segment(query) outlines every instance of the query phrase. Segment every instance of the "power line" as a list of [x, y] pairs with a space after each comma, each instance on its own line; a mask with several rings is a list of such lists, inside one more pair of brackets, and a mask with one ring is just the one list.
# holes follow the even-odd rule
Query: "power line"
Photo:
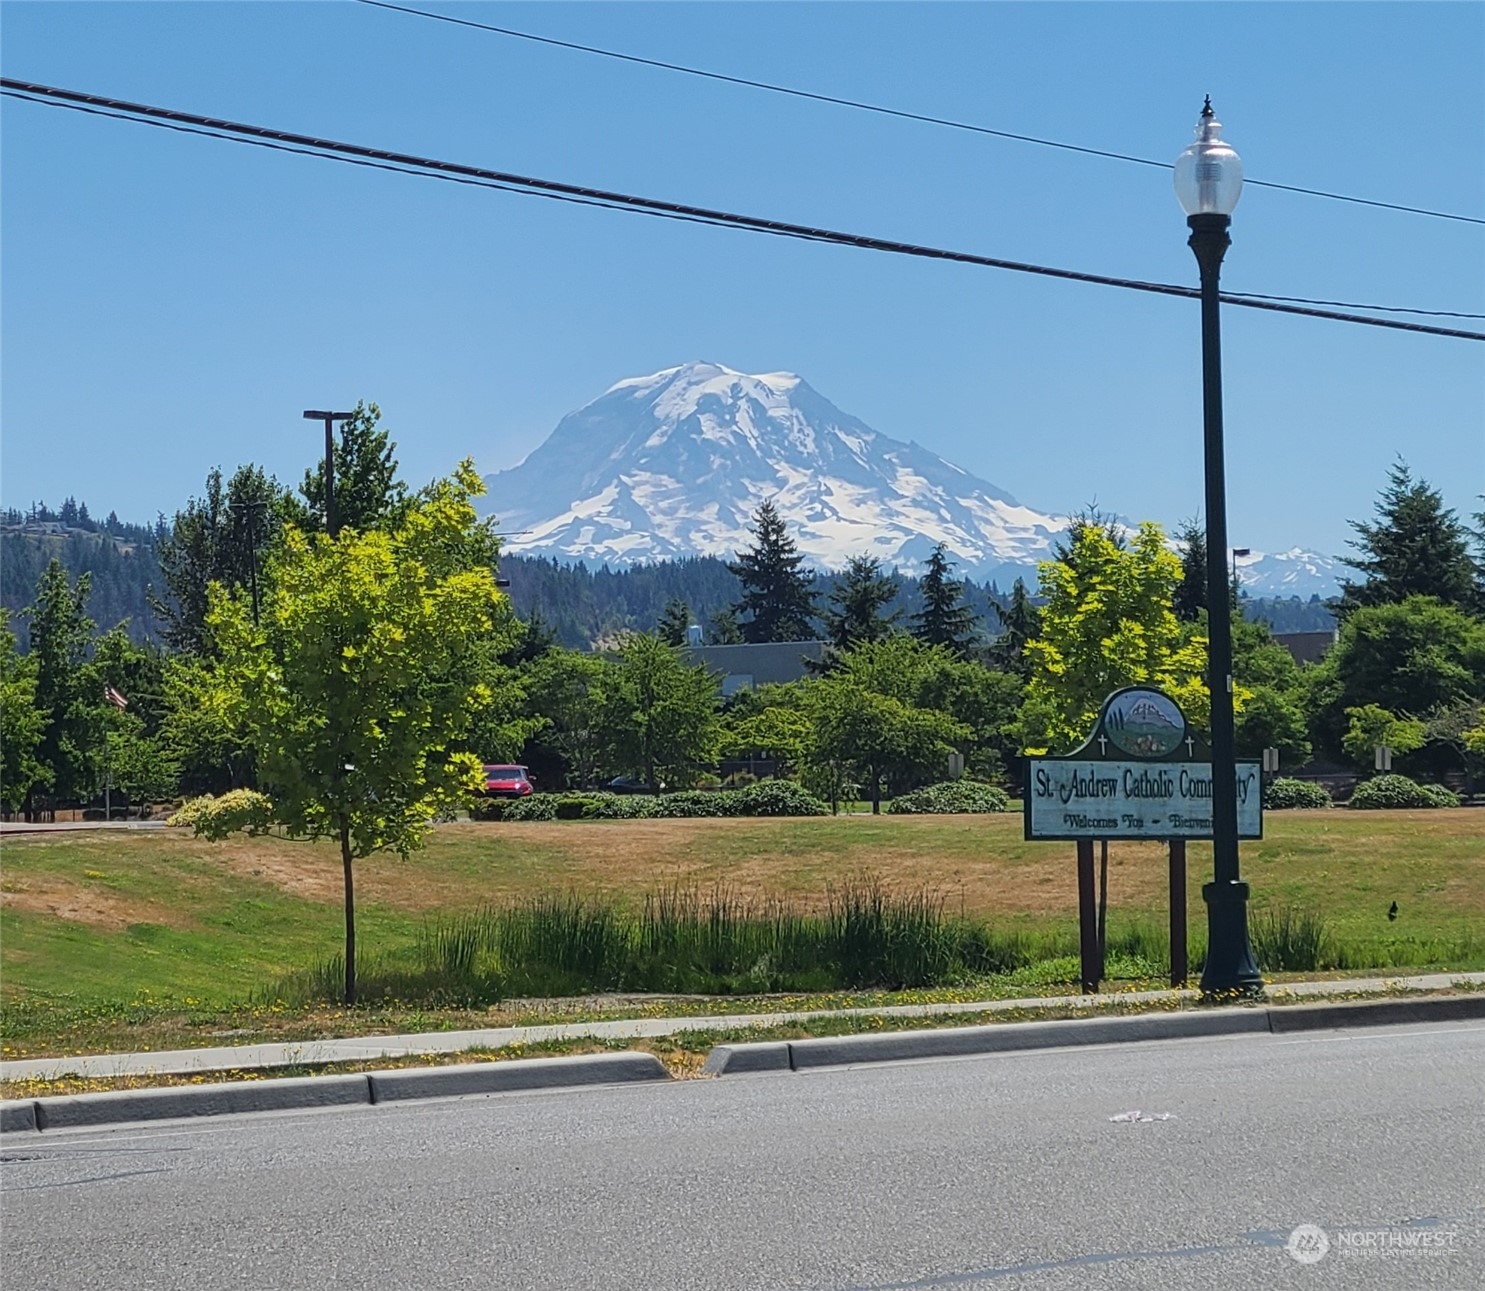
[[[0, 90], [6, 97], [193, 134], [371, 167], [614, 210], [627, 210], [656, 217], [896, 254], [960, 263], [1171, 296], [1199, 298], [1196, 288], [1109, 276], [1009, 260], [761, 218], [493, 170], [213, 118], [1, 77]], [[1485, 341], [1485, 334], [1391, 319], [1383, 319], [1264, 299], [1224, 294], [1221, 298], [1231, 305], [1462, 339]]]
[[[725, 83], [896, 118], [1097, 157], [1170, 170], [1172, 163], [997, 129], [949, 118], [939, 117], [664, 61], [452, 16], [380, 0], [356, 0], [368, 6], [555, 47]], [[1470, 216], [1320, 190], [1307, 187], [1248, 178], [1244, 184], [1371, 207], [1485, 226], [1485, 218]]]

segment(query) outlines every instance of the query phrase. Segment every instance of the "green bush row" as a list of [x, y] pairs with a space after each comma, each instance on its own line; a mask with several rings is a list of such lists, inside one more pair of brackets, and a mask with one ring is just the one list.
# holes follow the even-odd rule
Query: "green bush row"
[[523, 799], [505, 802], [481, 802], [471, 816], [477, 819], [495, 819], [515, 822], [573, 820], [726, 817], [780, 817], [821, 816], [829, 813], [826, 805], [795, 782], [769, 779], [735, 790], [693, 790], [661, 795], [617, 795], [604, 792], [535, 794]]
[[966, 780], [939, 783], [897, 797], [888, 806], [889, 814], [968, 814], [1005, 812], [1010, 810], [1010, 801], [1006, 793], [998, 787]]
[[1409, 778], [1398, 774], [1383, 774], [1361, 783], [1353, 793], [1349, 805], [1356, 809], [1442, 808], [1459, 806], [1459, 797], [1442, 785], [1420, 784]]

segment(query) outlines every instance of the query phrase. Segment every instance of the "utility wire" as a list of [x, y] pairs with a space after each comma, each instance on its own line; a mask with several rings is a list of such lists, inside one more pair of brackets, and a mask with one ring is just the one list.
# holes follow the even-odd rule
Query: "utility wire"
[[[1087, 273], [783, 222], [519, 175], [250, 125], [1, 77], [0, 93], [20, 100], [211, 137], [412, 174], [610, 209], [621, 209], [685, 222], [735, 228], [810, 241], [967, 264], [1183, 298], [1199, 298], [1196, 288]], [[1223, 293], [1222, 299], [1232, 305], [1483, 342], [1485, 334], [1397, 320], [1377, 318]]]
[[[1082, 154], [1168, 170], [1172, 169], [1171, 163], [987, 127], [949, 118], [944, 118], [654, 59], [480, 22], [380, 0], [356, 0], [368, 6], [555, 47], [735, 85], [896, 118]], [[1485, 219], [1287, 184], [1248, 178], [1244, 184], [1350, 203], [1484, 226]]]

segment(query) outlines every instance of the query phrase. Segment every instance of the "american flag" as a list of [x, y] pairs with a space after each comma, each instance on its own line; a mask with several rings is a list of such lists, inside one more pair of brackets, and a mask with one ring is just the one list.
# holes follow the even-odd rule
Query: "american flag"
[[104, 685], [104, 697], [106, 701], [122, 711], [126, 710], [128, 706], [128, 701], [119, 691], [110, 685]]

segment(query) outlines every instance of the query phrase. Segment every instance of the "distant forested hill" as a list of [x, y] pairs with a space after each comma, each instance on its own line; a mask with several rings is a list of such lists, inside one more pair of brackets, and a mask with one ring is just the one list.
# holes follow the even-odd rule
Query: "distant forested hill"
[[[54, 555], [74, 578], [85, 570], [94, 576], [90, 614], [103, 630], [124, 620], [135, 640], [158, 640], [158, 628], [147, 599], [149, 590], [164, 591], [154, 545], [169, 532], [164, 519], [151, 526], [123, 523], [112, 513], [104, 522], [91, 519], [85, 505], [68, 500], [57, 512], [39, 504], [24, 512], [11, 510], [0, 515], [0, 604], [12, 612], [12, 626], [25, 649], [26, 624], [16, 613], [32, 603], [39, 574]], [[740, 587], [722, 559], [706, 557], [657, 562], [620, 570], [563, 564], [551, 559], [510, 555], [501, 560], [501, 574], [510, 579], [512, 603], [523, 619], [536, 613], [564, 645], [581, 648], [623, 629], [652, 630], [670, 600], [684, 601], [696, 623], [709, 630], [710, 619], [739, 599]], [[1319, 599], [1243, 598], [1245, 616], [1266, 622], [1277, 632], [1325, 630], [1334, 626], [1334, 619]], [[991, 605], [1004, 602], [1009, 589], [969, 582], [965, 592], [987, 638], [999, 629]], [[901, 609], [903, 625], [922, 606], [916, 578], [897, 576], [898, 594], [892, 608]], [[834, 580], [823, 574], [817, 583], [823, 608]]]
[[[710, 619], [740, 599], [741, 587], [721, 558], [699, 557], [651, 563], [615, 570], [560, 563], [550, 558], [509, 555], [501, 560], [501, 574], [510, 579], [512, 603], [523, 619], [535, 613], [565, 646], [584, 647], [621, 629], [652, 630], [670, 600], [683, 601], [690, 609], [693, 622], [709, 630]], [[1005, 599], [998, 588], [972, 583], [966, 585], [966, 600], [983, 621], [987, 638], [999, 629], [990, 604]], [[902, 625], [922, 606], [916, 578], [897, 575], [898, 595], [889, 609], [902, 609]], [[834, 578], [827, 574], [817, 578], [818, 605], [825, 609]]]
[[0, 514], [0, 605], [11, 613], [11, 626], [23, 649], [28, 648], [27, 622], [18, 612], [32, 604], [38, 579], [50, 560], [57, 557], [73, 579], [85, 571], [93, 575], [88, 614], [105, 631], [124, 621], [134, 640], [157, 640], [156, 624], [147, 597], [149, 588], [162, 589], [162, 580], [154, 546], [165, 531], [162, 525], [150, 526], [123, 523], [112, 512], [103, 522], [92, 519], [85, 505], [69, 500], [56, 512], [39, 503], [24, 513], [13, 509]]
[[1281, 598], [1275, 597], [1243, 598], [1241, 602], [1244, 615], [1250, 620], [1266, 623], [1276, 633], [1327, 631], [1336, 627], [1336, 618], [1317, 595], [1304, 600], [1297, 597]]

